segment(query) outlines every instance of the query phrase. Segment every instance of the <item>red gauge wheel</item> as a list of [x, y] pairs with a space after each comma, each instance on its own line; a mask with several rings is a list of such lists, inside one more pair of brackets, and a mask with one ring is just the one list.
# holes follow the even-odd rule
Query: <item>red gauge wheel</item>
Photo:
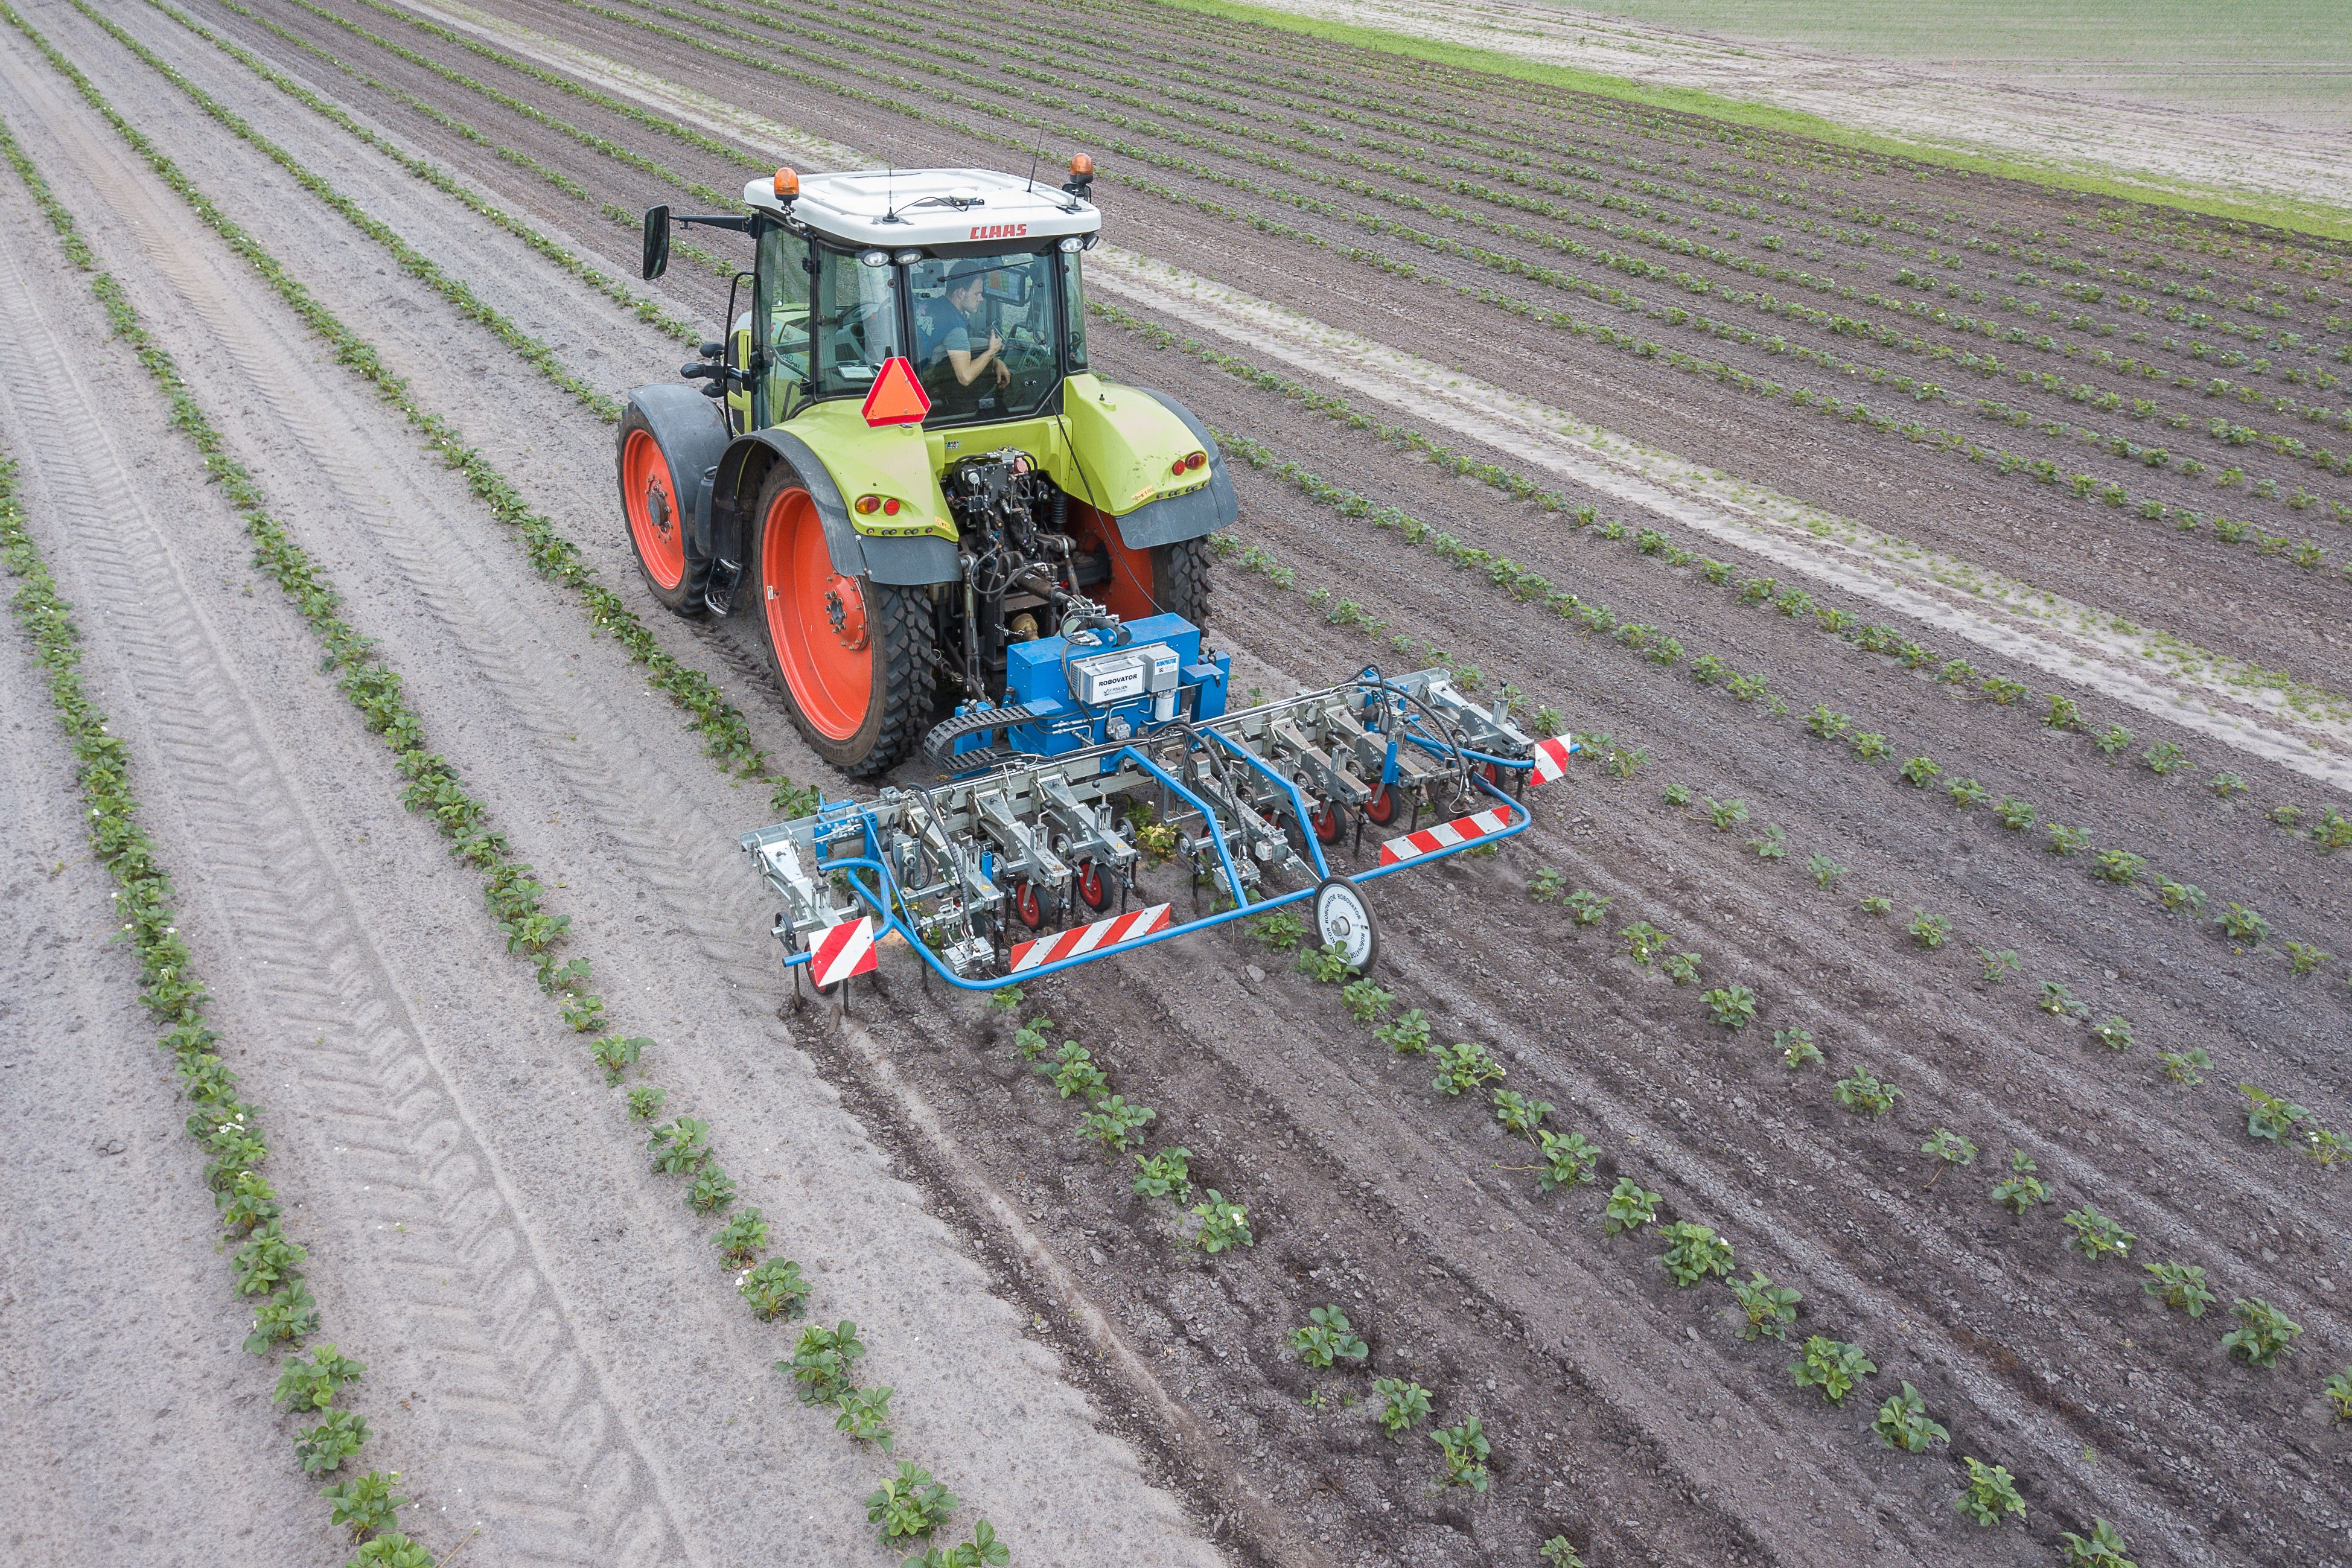
[[1090, 910], [1101, 910], [1108, 902], [1108, 889], [1098, 863], [1090, 859], [1082, 863], [1077, 869], [1076, 882], [1078, 897]]
[[1499, 789], [1504, 787], [1503, 776], [1498, 764], [1492, 763], [1484, 763], [1480, 771], [1486, 783]]
[[1334, 843], [1339, 838], [1341, 831], [1341, 819], [1336, 804], [1327, 803], [1312, 815], [1310, 819], [1317, 839], [1325, 844]]
[[1397, 805], [1393, 789], [1386, 784], [1378, 788], [1363, 808], [1365, 816], [1375, 824], [1384, 826], [1391, 822], [1396, 816]]
[[1017, 885], [1013, 895], [1013, 913], [1023, 925], [1032, 931], [1039, 929], [1044, 922], [1041, 900], [1034, 883], [1024, 880]]

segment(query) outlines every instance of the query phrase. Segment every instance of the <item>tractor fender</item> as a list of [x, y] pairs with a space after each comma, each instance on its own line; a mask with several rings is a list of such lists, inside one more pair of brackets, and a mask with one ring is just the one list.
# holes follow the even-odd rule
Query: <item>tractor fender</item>
[[639, 410], [656, 438], [683, 500], [690, 496], [687, 536], [693, 563], [711, 561], [709, 514], [715, 472], [730, 437], [724, 416], [717, 405], [694, 385], [663, 382], [632, 388], [625, 399]]
[[1164, 406], [1185, 425], [1209, 457], [1210, 483], [1192, 491], [1155, 500], [1116, 519], [1125, 547], [1139, 551], [1210, 534], [1238, 521], [1238, 498], [1216, 441], [1204, 426], [1180, 401], [1153, 388], [1137, 388]]
[[777, 461], [787, 465], [810, 494], [824, 532], [833, 570], [844, 576], [867, 575], [873, 583], [893, 585], [919, 585], [961, 580], [961, 570], [955, 542], [934, 536], [891, 538], [866, 536], [856, 531], [846, 503], [826, 466], [809, 444], [784, 428], [772, 427], [737, 437], [718, 463], [710, 512], [720, 557], [740, 562], [760, 492]]

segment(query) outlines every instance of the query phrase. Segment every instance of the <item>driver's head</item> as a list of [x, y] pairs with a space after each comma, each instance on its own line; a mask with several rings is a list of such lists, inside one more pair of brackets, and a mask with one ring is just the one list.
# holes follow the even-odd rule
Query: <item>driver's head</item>
[[989, 265], [984, 260], [968, 258], [954, 264], [948, 275], [944, 290], [947, 300], [958, 311], [968, 314], [977, 307]]

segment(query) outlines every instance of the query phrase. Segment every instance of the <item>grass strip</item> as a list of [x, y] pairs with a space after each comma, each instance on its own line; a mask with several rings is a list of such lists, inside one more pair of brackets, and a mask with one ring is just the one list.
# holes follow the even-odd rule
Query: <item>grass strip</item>
[[[272, 1401], [319, 1420], [297, 1436], [294, 1458], [307, 1475], [339, 1473], [373, 1436], [364, 1415], [334, 1401], [365, 1369], [330, 1342], [315, 1342], [324, 1325], [302, 1271], [309, 1254], [284, 1231], [283, 1205], [262, 1169], [271, 1154], [259, 1105], [241, 1100], [241, 1083], [215, 1048], [221, 1037], [204, 1021], [210, 997], [180, 932], [173, 884], [140, 818], [128, 744], [110, 733], [106, 714], [87, 697], [79, 673], [82, 637], [26, 522], [16, 491], [17, 465], [0, 453], [0, 563], [18, 584], [9, 605], [46, 677], [51, 701], [74, 757], [92, 856], [114, 879], [115, 940], [129, 942], [141, 957], [142, 1002], [162, 1030], [157, 1046], [172, 1057], [194, 1110], [184, 1130], [208, 1154], [204, 1177], [219, 1210], [224, 1232], [217, 1251], [231, 1251], [238, 1296], [259, 1298], [245, 1350], [265, 1357], [282, 1355], [283, 1370]], [[0, 123], [0, 147], [56, 234], [69, 265], [85, 274], [113, 326], [173, 403], [174, 426], [190, 432], [191, 405], [168, 358], [147, 339], [118, 283], [98, 263], [72, 218], [5, 125]], [[414, 1568], [414, 1559], [397, 1554], [412, 1543], [394, 1527], [402, 1500], [391, 1492], [397, 1476], [371, 1471], [328, 1486], [331, 1521], [382, 1543], [373, 1560]], [[216, 443], [205, 464], [218, 474]]]
[[748, 778], [774, 778], [779, 799], [804, 794], [782, 776], [769, 773], [745, 718], [709, 677], [662, 650], [653, 634], [616, 592], [593, 583], [595, 569], [544, 514], [532, 510], [519, 489], [473, 447], [457, 424], [423, 407], [368, 342], [343, 324], [282, 264], [204, 193], [152, 142], [123, 118], [88, 79], [9, 5], [0, 0], [0, 13], [24, 34], [176, 195], [327, 344], [335, 358], [405, 418], [427, 450], [463, 477], [473, 494], [488, 507], [497, 521], [515, 529], [535, 570], [575, 593], [594, 628], [613, 636], [703, 736], [705, 751], [729, 771]]

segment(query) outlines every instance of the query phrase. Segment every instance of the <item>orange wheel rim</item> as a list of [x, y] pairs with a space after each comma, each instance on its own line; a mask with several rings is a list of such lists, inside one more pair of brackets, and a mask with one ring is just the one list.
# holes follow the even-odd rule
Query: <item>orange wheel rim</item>
[[685, 577], [685, 556], [681, 520], [670, 471], [657, 442], [648, 431], [631, 431], [625, 447], [622, 465], [622, 486], [628, 521], [637, 552], [649, 575], [663, 590], [675, 590]]
[[815, 507], [805, 489], [793, 489], [776, 497], [763, 528], [761, 567], [768, 629], [783, 674], [803, 719], [828, 738], [844, 742], [856, 736], [865, 724], [872, 700], [873, 662], [866, 608], [857, 581], [835, 574]]

